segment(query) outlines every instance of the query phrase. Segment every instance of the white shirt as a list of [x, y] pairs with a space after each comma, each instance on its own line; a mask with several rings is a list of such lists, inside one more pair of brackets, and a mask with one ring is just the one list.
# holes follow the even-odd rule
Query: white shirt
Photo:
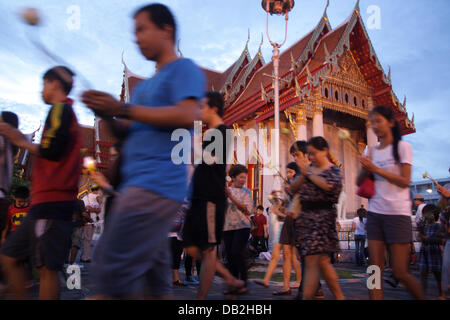
[[[375, 213], [389, 215], [394, 215], [411, 216], [412, 203], [410, 199], [410, 193], [409, 188], [402, 188], [388, 181], [379, 175], [375, 175], [375, 194], [369, 201], [369, 211]], [[372, 162], [378, 167], [385, 171], [399, 175], [401, 174], [401, 164], [413, 164], [412, 157], [412, 149], [409, 143], [403, 141], [399, 141], [398, 148], [400, 163], [396, 163], [393, 153], [393, 146], [390, 145], [380, 150], [376, 148], [372, 148]]]
[[367, 220], [366, 218], [363, 218], [363, 222], [360, 221], [359, 217], [355, 217], [353, 220], [353, 223], [355, 223], [355, 235], [366, 235], [366, 230], [365, 228]]
[[423, 208], [427, 205], [425, 203], [421, 203], [423, 204], [420, 204], [417, 208], [415, 219], [416, 225], [419, 223], [422, 218], [422, 212]]
[[[97, 200], [97, 197], [100, 195], [98, 194], [90, 193], [84, 197], [83, 200], [86, 207], [90, 206], [91, 207], [96, 209], [100, 209], [100, 206]], [[90, 213], [90, 215], [91, 219], [95, 222], [97, 222], [97, 218], [98, 214], [94, 213]]]

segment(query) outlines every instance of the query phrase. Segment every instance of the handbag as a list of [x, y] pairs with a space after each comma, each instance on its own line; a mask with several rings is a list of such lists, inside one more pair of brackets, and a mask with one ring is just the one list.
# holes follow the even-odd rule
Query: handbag
[[[374, 177], [372, 173], [368, 173], [365, 177], [363, 181], [360, 185], [356, 193], [359, 196], [367, 199], [371, 199], [374, 196], [375, 192]], [[369, 148], [369, 157], [371, 160], [372, 156], [372, 148]]]
[[367, 174], [362, 183], [359, 187], [356, 193], [359, 196], [367, 199], [371, 199], [374, 195], [375, 193], [374, 178], [372, 174]]

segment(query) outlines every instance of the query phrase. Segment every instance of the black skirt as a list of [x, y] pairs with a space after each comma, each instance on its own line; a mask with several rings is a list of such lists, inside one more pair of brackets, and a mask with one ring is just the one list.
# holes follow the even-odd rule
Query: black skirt
[[295, 244], [295, 237], [294, 222], [295, 220], [291, 217], [287, 216], [283, 225], [280, 236], [279, 243], [285, 245], [290, 245], [294, 246]]

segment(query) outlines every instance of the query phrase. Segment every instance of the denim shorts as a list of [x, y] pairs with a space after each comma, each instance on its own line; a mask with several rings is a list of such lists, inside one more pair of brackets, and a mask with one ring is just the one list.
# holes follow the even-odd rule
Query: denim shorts
[[32, 265], [37, 268], [44, 267], [49, 270], [56, 271], [61, 271], [70, 250], [72, 229], [74, 224], [70, 221], [47, 219], [33, 219], [29, 214], [21, 224], [7, 239], [1, 250], [1, 254], [19, 260], [25, 260], [31, 257]]
[[413, 241], [411, 216], [392, 215], [378, 214], [379, 213], [368, 212], [366, 227], [367, 233], [367, 239], [370, 240], [382, 241], [387, 244], [402, 243], [410, 243]]

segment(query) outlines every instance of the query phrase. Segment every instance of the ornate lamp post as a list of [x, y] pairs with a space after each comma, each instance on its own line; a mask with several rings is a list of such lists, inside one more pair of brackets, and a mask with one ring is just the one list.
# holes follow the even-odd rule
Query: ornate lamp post
[[[279, 98], [279, 59], [281, 46], [285, 44], [287, 37], [288, 14], [294, 6], [294, 0], [262, 0], [262, 7], [267, 13], [266, 33], [269, 41], [273, 48], [273, 57], [272, 59], [274, 67], [274, 104], [275, 136], [275, 167], [278, 173], [280, 168], [280, 121]], [[284, 41], [280, 44], [273, 42], [270, 38], [268, 27], [269, 23], [269, 14], [281, 15], [285, 16], [286, 24]], [[281, 184], [280, 177], [275, 177], [274, 190], [281, 190]]]

